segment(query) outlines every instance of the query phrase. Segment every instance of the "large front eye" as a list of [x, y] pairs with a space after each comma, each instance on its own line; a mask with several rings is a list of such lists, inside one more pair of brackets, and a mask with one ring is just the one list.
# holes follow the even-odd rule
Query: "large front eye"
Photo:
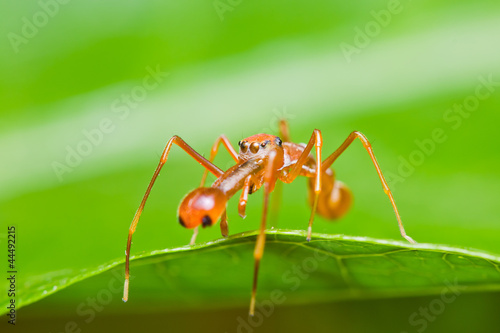
[[256, 153], [259, 151], [259, 144], [257, 142], [253, 142], [250, 146], [250, 151], [255, 154]]
[[240, 144], [240, 149], [242, 153], [246, 153], [248, 149], [248, 142], [244, 141], [240, 141], [239, 146]]

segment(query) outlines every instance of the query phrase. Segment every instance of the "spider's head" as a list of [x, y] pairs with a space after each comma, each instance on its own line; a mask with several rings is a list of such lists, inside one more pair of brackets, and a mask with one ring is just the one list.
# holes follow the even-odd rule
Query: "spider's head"
[[239, 149], [240, 147], [239, 159], [245, 161], [251, 159], [263, 159], [267, 157], [271, 151], [275, 151], [277, 155], [275, 156], [279, 159], [283, 159], [284, 152], [282, 145], [282, 140], [277, 136], [266, 134], [257, 134], [242, 140], [238, 142]]
[[208, 188], [202, 187], [194, 190], [187, 194], [183, 199], [178, 209], [178, 215], [179, 223], [183, 226], [190, 229], [197, 227], [201, 224], [204, 227], [211, 226], [219, 220], [226, 207], [227, 198], [221, 190], [216, 188]]

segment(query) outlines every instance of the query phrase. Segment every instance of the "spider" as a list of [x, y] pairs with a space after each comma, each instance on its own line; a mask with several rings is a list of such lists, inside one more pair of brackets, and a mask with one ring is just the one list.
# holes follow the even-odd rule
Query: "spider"
[[[353, 141], [359, 139], [370, 156], [382, 184], [383, 189], [389, 198], [397, 218], [401, 235], [412, 244], [416, 242], [406, 234], [392, 194], [376, 160], [371, 145], [365, 135], [357, 131], [352, 132], [336, 151], [322, 161], [322, 136], [319, 129], [314, 130], [307, 144], [291, 143], [287, 121], [281, 120], [279, 124], [280, 136], [265, 134], [256, 134], [238, 142], [239, 154], [235, 150], [226, 136], [220, 135], [211, 149], [210, 160], [206, 159], [192, 148], [178, 136], [173, 136], [167, 143], [160, 160], [129, 229], [126, 254], [124, 294], [123, 300], [128, 301], [129, 277], [129, 260], [132, 237], [152, 187], [160, 171], [167, 160], [170, 149], [175, 143], [205, 168], [200, 186], [186, 195], [181, 202], [178, 209], [178, 220], [183, 227], [194, 230], [190, 244], [194, 244], [199, 226], [208, 227], [220, 220], [221, 233], [224, 237], [228, 236], [226, 205], [231, 197], [241, 190], [238, 208], [239, 215], [244, 218], [248, 195], [264, 187], [263, 208], [260, 229], [255, 245], [254, 256], [255, 261], [252, 291], [249, 314], [254, 315], [259, 265], [264, 252], [266, 220], [268, 212], [269, 195], [273, 190], [278, 180], [290, 184], [300, 175], [308, 178], [309, 201], [312, 207], [307, 232], [307, 242], [311, 239], [313, 219], [316, 213], [328, 219], [336, 219], [341, 217], [349, 210], [352, 200], [352, 193], [341, 181], [337, 180], [331, 166]], [[219, 149], [221, 142], [235, 161], [235, 165], [224, 171], [212, 163]], [[210, 187], [204, 187], [208, 171], [218, 178]], [[316, 153], [316, 159], [310, 154], [314, 146]]]

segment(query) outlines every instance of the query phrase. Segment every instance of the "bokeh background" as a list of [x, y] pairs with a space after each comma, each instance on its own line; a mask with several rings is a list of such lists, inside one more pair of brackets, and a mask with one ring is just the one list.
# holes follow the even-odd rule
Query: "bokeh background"
[[[206, 156], [216, 137], [224, 132], [233, 142], [262, 131], [276, 133], [277, 118], [288, 118], [293, 141], [306, 142], [314, 128], [322, 129], [325, 153], [334, 151], [353, 129], [366, 133], [390, 182], [408, 233], [418, 241], [449, 245], [500, 254], [498, 205], [500, 156], [497, 132], [500, 116], [500, 3], [492, 1], [293, 1], [254, 2], [245, 0], [127, 1], [2, 1], [1, 5], [0, 76], [0, 195], [1, 243], [5, 245], [7, 225], [17, 225], [18, 238], [19, 289], [29, 280], [64, 274], [122, 258], [128, 227], [167, 140], [177, 134]], [[17, 330], [29, 332], [167, 330], [180, 331], [237, 332], [239, 316], [246, 316], [248, 300], [199, 302], [193, 294], [186, 301], [179, 292], [179, 304], [164, 304], [158, 299], [148, 302], [148, 295], [155, 295], [146, 283], [137, 283], [138, 302], [123, 304], [118, 293], [91, 321], [76, 309], [115, 275], [103, 278], [84, 281], [19, 310]], [[424, 331], [409, 322], [409, 315], [430, 304], [435, 296], [315, 302], [304, 297], [301, 301], [282, 305], [260, 326], [249, 331], [268, 331], [409, 332]], [[399, 234], [391, 208], [366, 152], [357, 141], [335, 164], [336, 173], [356, 195], [353, 210], [336, 225], [318, 218], [313, 229], [317, 232], [399, 239]], [[192, 235], [176, 223], [176, 209], [181, 197], [198, 184], [203, 169], [175, 146], [150, 199], [134, 239], [133, 253], [185, 245]], [[498, 292], [463, 294], [425, 327], [425, 332], [486, 332], [498, 327]], [[272, 222], [281, 228], [305, 230], [309, 212], [305, 179], [284, 186], [279, 219]], [[247, 220], [238, 218], [234, 199], [228, 209], [231, 234], [258, 228], [261, 208], [261, 192], [250, 198]], [[198, 242], [220, 238], [218, 227], [200, 232]], [[224, 170], [232, 161], [224, 152], [215, 161]], [[213, 272], [214, 284], [218, 274], [232, 274], [231, 271]], [[249, 260], [242, 269], [252, 271]]]

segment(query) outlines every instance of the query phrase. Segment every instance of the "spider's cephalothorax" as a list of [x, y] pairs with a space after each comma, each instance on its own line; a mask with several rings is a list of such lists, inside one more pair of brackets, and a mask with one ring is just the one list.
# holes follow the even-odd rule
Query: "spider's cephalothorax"
[[240, 149], [240, 152], [238, 156], [239, 160], [244, 161], [251, 159], [255, 159], [267, 157], [271, 151], [276, 151], [277, 154], [283, 154], [282, 140], [277, 136], [266, 134], [257, 134], [242, 140], [237, 143]]

